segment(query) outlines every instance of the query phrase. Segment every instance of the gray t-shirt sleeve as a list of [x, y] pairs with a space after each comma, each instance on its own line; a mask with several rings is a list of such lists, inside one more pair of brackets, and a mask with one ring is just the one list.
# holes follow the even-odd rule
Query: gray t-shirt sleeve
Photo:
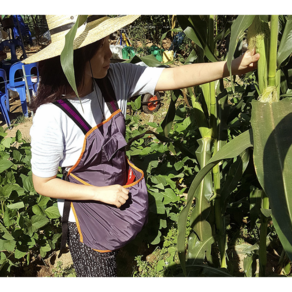
[[127, 63], [118, 63], [114, 64], [111, 64], [111, 68], [109, 71], [109, 78], [112, 82], [113, 87], [116, 94], [116, 98], [118, 102], [120, 108], [126, 116], [127, 100], [134, 96], [142, 95], [147, 93], [154, 94], [156, 85], [162, 72], [166, 68], [157, 68], [141, 66], [133, 64]]
[[[165, 68], [157, 68], [141, 66], [133, 64], [127, 63], [120, 63], [111, 65], [112, 69], [109, 77], [115, 79], [114, 87], [119, 88], [123, 88], [123, 92], [126, 96], [127, 100], [128, 99], [133, 96], [139, 95], [147, 93], [154, 94], [155, 88], [159, 78], [162, 72]], [[119, 99], [119, 97], [116, 98]]]

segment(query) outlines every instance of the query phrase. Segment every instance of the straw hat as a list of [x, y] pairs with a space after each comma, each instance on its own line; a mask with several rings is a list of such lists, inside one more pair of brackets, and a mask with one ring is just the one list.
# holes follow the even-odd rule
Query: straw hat
[[[102, 15], [92, 15], [87, 17], [87, 22], [79, 27], [76, 34], [73, 45], [74, 50], [85, 46], [101, 39], [124, 27], [128, 25], [138, 18], [140, 15], [130, 15], [112, 18]], [[78, 15], [47, 15], [46, 18], [51, 36], [51, 44], [42, 50], [26, 59], [21, 62], [28, 64], [51, 58], [60, 55], [65, 45], [65, 36], [77, 20]]]

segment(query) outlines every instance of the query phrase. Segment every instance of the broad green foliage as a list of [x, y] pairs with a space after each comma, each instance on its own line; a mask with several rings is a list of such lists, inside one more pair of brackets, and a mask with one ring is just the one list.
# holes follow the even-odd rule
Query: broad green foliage
[[[142, 127], [139, 115], [127, 116], [126, 121], [127, 125], [126, 132], [126, 139], [129, 140], [134, 137], [142, 134], [142, 138], [134, 141], [127, 152], [127, 156], [140, 168], [144, 171], [149, 195], [149, 216], [148, 223], [144, 231], [148, 241], [154, 245], [159, 244], [164, 233], [171, 225], [176, 224], [179, 210], [180, 211], [185, 200], [183, 195], [188, 185], [198, 170], [197, 161], [191, 153], [195, 148], [191, 145], [190, 140], [194, 135], [195, 128], [194, 121], [191, 117], [191, 112], [182, 105], [172, 113], [173, 119], [171, 120], [172, 126], [168, 128], [168, 138], [164, 136], [165, 129], [155, 123], [150, 123]], [[156, 135], [143, 135], [147, 129], [147, 125], [152, 128]], [[129, 104], [135, 107], [135, 103], [131, 102]], [[168, 125], [165, 122], [161, 125]], [[168, 150], [172, 148], [172, 153]], [[167, 121], [167, 116], [164, 120]], [[180, 141], [179, 143], [174, 143]]]
[[0, 202], [1, 206], [0, 213], [0, 275], [5, 276], [10, 272], [12, 266], [19, 266], [22, 262], [28, 265], [32, 256], [39, 256], [44, 257], [49, 253], [56, 249], [61, 235], [60, 230], [59, 214], [56, 201], [37, 194], [33, 187], [30, 161], [31, 157], [30, 145], [23, 140], [20, 131], [17, 131], [15, 138], [5, 138], [6, 134], [1, 126], [0, 128], [0, 163], [1, 167], [0, 180]]
[[[260, 276], [265, 276], [266, 259], [266, 240], [269, 235], [267, 225], [271, 216], [278, 235], [287, 255], [292, 258], [291, 253], [292, 249], [291, 200], [292, 190], [290, 184], [290, 151], [291, 141], [287, 136], [291, 129], [291, 123], [289, 119], [291, 111], [289, 99], [278, 102], [280, 93], [284, 97], [289, 96], [291, 85], [291, 79], [287, 79], [289, 56], [288, 52], [292, 51], [289, 33], [290, 17], [283, 18], [283, 31], [278, 56], [278, 68], [282, 70], [276, 73], [277, 53], [278, 23], [278, 16], [267, 17], [261, 16], [256, 21], [266, 27], [266, 22], [270, 21], [270, 34], [265, 37], [263, 46], [268, 47], [266, 59], [268, 63], [267, 69], [259, 68], [257, 78], [252, 82], [256, 85], [257, 93], [247, 85], [239, 102], [234, 99], [236, 106], [228, 110], [228, 105], [220, 102], [223, 91], [217, 96], [217, 109], [213, 112], [217, 121], [213, 125], [214, 152], [212, 157], [196, 176], [189, 189], [187, 204], [179, 216], [179, 224], [178, 247], [182, 266], [185, 275], [189, 275], [190, 268], [189, 263], [206, 262], [212, 265], [214, 259], [210, 257], [211, 251], [208, 241], [219, 245], [221, 267], [227, 267], [225, 255], [226, 248], [225, 243], [226, 216], [241, 216], [233, 213], [232, 208], [239, 207], [246, 201], [246, 197], [242, 196], [240, 202], [228, 202], [231, 194], [240, 189], [238, 184], [240, 180], [243, 188], [245, 180], [243, 174], [247, 169], [250, 159], [248, 148], [253, 148], [254, 168], [258, 183], [248, 191], [250, 203], [250, 214], [253, 226], [260, 220], [259, 236], [257, 240], [258, 253], [244, 261], [245, 275], [252, 276], [251, 265], [255, 258], [259, 256], [260, 264]], [[255, 16], [238, 16], [231, 28], [231, 36], [227, 60], [229, 71], [239, 39], [244, 32], [253, 22]], [[185, 263], [185, 247], [184, 240], [186, 223], [194, 196], [197, 204], [191, 214], [192, 222], [195, 222], [188, 244], [188, 254], [189, 260]], [[200, 184], [205, 176], [213, 169], [213, 194], [206, 200], [206, 196], [197, 196]], [[205, 112], [211, 113], [211, 108], [208, 104], [212, 98], [211, 92], [203, 88], [203, 93], [206, 104]], [[226, 125], [221, 129], [227, 130], [227, 137], [221, 136], [218, 130], [218, 123], [222, 124], [227, 115]], [[243, 133], [243, 124], [238, 125], [239, 117], [246, 119], [246, 129]], [[219, 148], [216, 139], [228, 142], [225, 146]], [[265, 86], [257, 86], [265, 73]], [[249, 103], [259, 95], [259, 101], [252, 101], [252, 111]], [[208, 221], [213, 225], [213, 233], [210, 229]], [[262, 25], [258, 25], [252, 29], [258, 30]], [[211, 215], [213, 205], [215, 220]], [[218, 165], [224, 158], [227, 162]], [[236, 86], [233, 90], [235, 97], [236, 91]], [[210, 127], [213, 121], [210, 117]], [[199, 129], [202, 124], [198, 121]], [[186, 26], [185, 31], [191, 29]], [[243, 112], [238, 116], [239, 110]], [[255, 34], [261, 32], [255, 30]], [[209, 94], [211, 98], [205, 98]], [[184, 21], [189, 17], [185, 16]]]

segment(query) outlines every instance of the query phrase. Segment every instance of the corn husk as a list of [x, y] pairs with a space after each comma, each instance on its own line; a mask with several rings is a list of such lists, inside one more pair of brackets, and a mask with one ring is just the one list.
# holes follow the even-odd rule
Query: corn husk
[[260, 20], [259, 16], [256, 16], [252, 24], [248, 29], [247, 38], [248, 45], [248, 49], [251, 50], [255, 48], [256, 52], [260, 54], [260, 58], [258, 62], [258, 80], [260, 93], [264, 92], [268, 85], [268, 55], [269, 48], [268, 46], [269, 42], [269, 38], [270, 32], [268, 24]]
[[262, 102], [266, 102], [270, 103], [277, 102], [279, 100], [278, 93], [276, 86], [268, 86], [264, 91], [260, 97], [259, 96], [259, 101]]

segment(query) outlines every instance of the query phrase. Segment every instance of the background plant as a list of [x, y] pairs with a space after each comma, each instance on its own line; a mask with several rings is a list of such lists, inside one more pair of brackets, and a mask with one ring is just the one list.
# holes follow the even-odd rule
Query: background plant
[[11, 271], [11, 266], [20, 267], [24, 265], [29, 265], [31, 259], [39, 256], [43, 258], [58, 247], [58, 242], [61, 235], [59, 213], [56, 201], [37, 194], [33, 187], [30, 162], [31, 156], [30, 144], [25, 142], [22, 138], [20, 131], [17, 131], [16, 136], [12, 138], [5, 138], [6, 134], [1, 126], [0, 129], [0, 205], [1, 203], [0, 218], [0, 276], [7, 276]]
[[[283, 128], [288, 127], [288, 123], [284, 122], [288, 117], [289, 109], [283, 110], [283, 107], [288, 106], [288, 102], [278, 103], [279, 97], [277, 93], [280, 89], [279, 78], [277, 79], [276, 66], [278, 58], [278, 71], [283, 62], [288, 58], [292, 48], [289, 36], [291, 31], [290, 16], [286, 19], [277, 59], [278, 25], [278, 16], [271, 16], [269, 39], [265, 36], [264, 40], [269, 42], [268, 64], [265, 69], [259, 64], [257, 79], [259, 85], [265, 73], [267, 77], [268, 93], [266, 93], [264, 87], [260, 87], [258, 94], [260, 94], [260, 101], [253, 101], [251, 126], [254, 134], [249, 130], [240, 135], [221, 148], [214, 146], [215, 151], [213, 156], [195, 179], [190, 187], [187, 207], [181, 212], [179, 226], [180, 233], [178, 243], [182, 265], [185, 270], [184, 243], [185, 224], [191, 202], [195, 192], [204, 176], [213, 168], [213, 174], [214, 184], [213, 193], [209, 198], [209, 205], [214, 201], [215, 232], [199, 242], [204, 248], [204, 252], [200, 254], [197, 252], [198, 240], [198, 230], [194, 228], [194, 236], [190, 238], [188, 248], [189, 262], [191, 267], [198, 266], [206, 260], [210, 265], [214, 264], [211, 255], [210, 243], [218, 242], [220, 254], [220, 266], [226, 269], [226, 249], [225, 232], [226, 200], [238, 183], [249, 162], [247, 148], [254, 146], [254, 162], [261, 192], [261, 229], [259, 243], [260, 275], [265, 275], [266, 254], [267, 219], [272, 215], [276, 230], [286, 251], [289, 256], [291, 242], [288, 238], [292, 235], [283, 222], [290, 222], [291, 218], [288, 211], [286, 217], [280, 213], [280, 208], [290, 210], [289, 188], [284, 177], [290, 173], [288, 169], [283, 170], [280, 161], [289, 161], [289, 154], [286, 149], [288, 141], [283, 132], [279, 133], [278, 128], [273, 124], [268, 130], [266, 125], [273, 121], [277, 124], [283, 122]], [[269, 21], [269, 17], [239, 16], [234, 22], [231, 29], [231, 36], [228, 55], [228, 67], [231, 72], [231, 61], [234, 55], [239, 37], [253, 22], [259, 20], [262, 26]], [[204, 50], [207, 58], [213, 61], [212, 46], [212, 41], [208, 42], [208, 37], [203, 38], [204, 28], [193, 25], [202, 21], [203, 19], [192, 16], [183, 18], [181, 22], [186, 34], [193, 38]], [[221, 188], [222, 178], [224, 182], [224, 164], [218, 165], [221, 159], [236, 158], [236, 164], [233, 164], [233, 177], [225, 180], [225, 184]], [[224, 109], [221, 105], [218, 95], [213, 116], [218, 119], [213, 124], [213, 134], [213, 138], [217, 143], [220, 126], [222, 119], [218, 113], [218, 109]], [[269, 149], [269, 166], [262, 167], [262, 162], [267, 163], [264, 154], [264, 149]], [[204, 210], [200, 210], [194, 218], [202, 225], [202, 215]], [[269, 184], [275, 175], [280, 175], [278, 183]], [[272, 213], [269, 209], [268, 200], [266, 194], [273, 202]], [[270, 135], [272, 140], [276, 139], [276, 145], [266, 139]], [[263, 112], [264, 108], [270, 108], [271, 112]], [[283, 178], [284, 190], [280, 191], [282, 187], [281, 179]], [[283, 199], [279, 201], [279, 191]], [[279, 227], [278, 220], [284, 224]], [[238, 178], [235, 172], [238, 167]], [[272, 148], [277, 146], [278, 152]], [[236, 183], [231, 182], [236, 178]], [[212, 116], [209, 123], [212, 124]], [[280, 167], [275, 169], [276, 165]]]

